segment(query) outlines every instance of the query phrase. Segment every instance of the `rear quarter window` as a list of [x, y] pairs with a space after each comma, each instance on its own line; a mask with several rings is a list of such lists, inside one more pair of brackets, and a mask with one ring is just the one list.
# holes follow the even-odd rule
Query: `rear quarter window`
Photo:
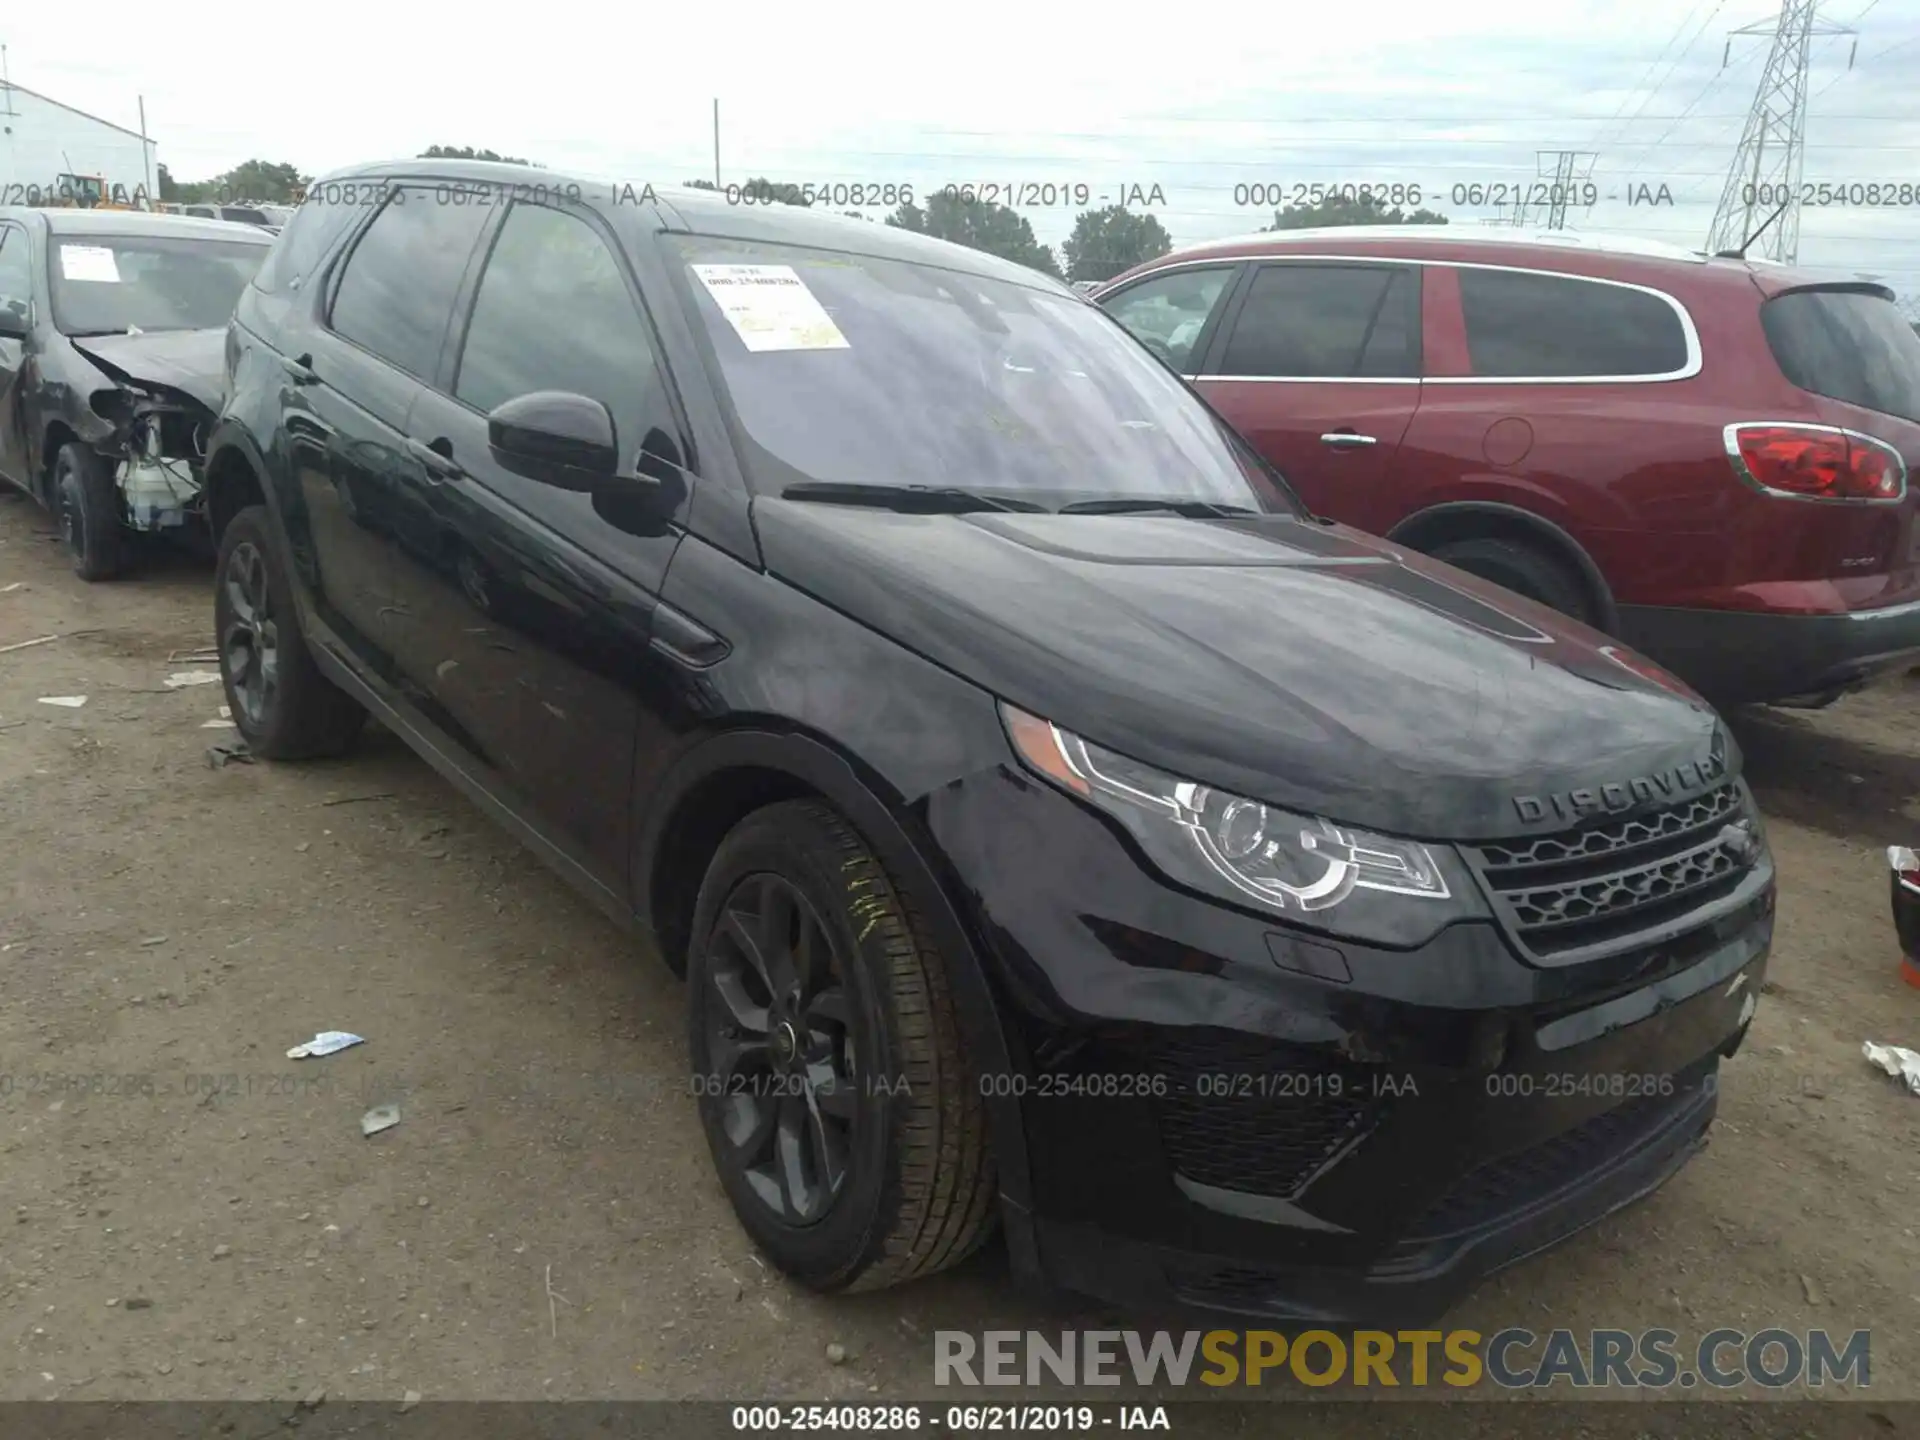
[[1687, 370], [1692, 357], [1685, 325], [1674, 305], [1660, 295], [1638, 288], [1575, 277], [1519, 271], [1460, 267], [1458, 274], [1472, 374], [1475, 378], [1560, 379], [1643, 378], [1674, 376]]
[[310, 200], [298, 207], [275, 240], [271, 253], [254, 281], [255, 288], [268, 295], [291, 291], [325, 260], [336, 242], [350, 227], [357, 215], [364, 213], [363, 208], [345, 204], [331, 204], [318, 200]]
[[1920, 338], [1892, 301], [1879, 291], [1835, 288], [1794, 291], [1771, 298], [1761, 308], [1761, 321], [1773, 356], [1788, 381], [1812, 393], [1920, 424]]

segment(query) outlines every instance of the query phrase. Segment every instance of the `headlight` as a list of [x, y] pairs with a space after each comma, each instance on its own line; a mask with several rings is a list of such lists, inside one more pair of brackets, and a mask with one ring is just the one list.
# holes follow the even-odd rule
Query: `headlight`
[[1349, 937], [1396, 946], [1418, 946], [1452, 920], [1487, 915], [1471, 878], [1453, 851], [1343, 826], [1177, 778], [1098, 747], [1044, 720], [1002, 703], [1002, 718], [1016, 752], [1031, 769], [1124, 823], [1155, 865], [1177, 881], [1288, 916], [1298, 922]]

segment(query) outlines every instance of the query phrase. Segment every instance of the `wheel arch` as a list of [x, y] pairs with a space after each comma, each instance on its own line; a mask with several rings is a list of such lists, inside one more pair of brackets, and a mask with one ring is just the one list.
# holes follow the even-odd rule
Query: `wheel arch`
[[[924, 917], [946, 965], [975, 1076], [1014, 1073], [1014, 1036], [1003, 1020], [978, 946], [928, 853], [929, 840], [915, 837], [913, 822], [882, 782], [829, 742], [806, 732], [755, 726], [728, 730], [701, 742], [674, 764], [654, 789], [634, 843], [633, 890], [637, 917], [653, 935], [667, 965], [684, 978], [695, 896], [712, 856], [727, 832], [753, 811], [783, 800], [815, 795], [838, 809], [870, 845]], [[986, 1104], [1002, 1199], [1024, 1213], [1030, 1193], [1026, 1149], [1017, 1100], [988, 1091]], [[1026, 1264], [1024, 1230], [1002, 1204], [1016, 1264]]]
[[267, 503], [264, 460], [245, 431], [229, 423], [216, 429], [205, 465], [203, 487], [210, 533], [217, 547], [226, 526], [240, 510], [253, 503]]
[[1434, 505], [1400, 521], [1384, 538], [1423, 553], [1444, 544], [1471, 538], [1502, 538], [1533, 545], [1573, 568], [1594, 607], [1597, 628], [1609, 634], [1618, 634], [1619, 611], [1609, 583], [1585, 548], [1562, 526], [1520, 506], [1490, 501], [1458, 501]]
[[50, 509], [55, 504], [55, 480], [60, 454], [66, 445], [87, 443], [73, 428], [60, 418], [48, 419], [43, 432], [39, 472], [36, 479], [39, 489], [39, 497]]

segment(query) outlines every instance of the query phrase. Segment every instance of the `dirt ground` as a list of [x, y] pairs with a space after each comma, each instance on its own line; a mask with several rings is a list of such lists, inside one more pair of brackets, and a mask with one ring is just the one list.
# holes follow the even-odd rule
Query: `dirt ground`
[[[932, 1397], [933, 1331], [1160, 1323], [1016, 1293], [998, 1250], [908, 1290], [830, 1302], [796, 1291], [761, 1265], [727, 1210], [685, 1091], [681, 987], [383, 731], [337, 764], [210, 766], [219, 686], [164, 687], [212, 637], [206, 564], [166, 559], [119, 583], [88, 587], [70, 574], [46, 514], [12, 495], [0, 500], [0, 644], [60, 637], [0, 655], [0, 1065], [0, 1361], [0, 1399], [395, 1398]], [[1691, 1339], [1714, 1327], [1873, 1330], [1871, 1398], [1920, 1400], [1920, 1103], [1861, 1060], [1864, 1037], [1920, 1047], [1920, 992], [1899, 982], [1880, 846], [1920, 838], [1919, 683], [1905, 679], [1823, 711], [1737, 717], [1783, 877], [1773, 974], [1748, 1047], [1725, 1071], [1720, 1124], [1708, 1152], [1648, 1202], [1486, 1285], [1448, 1321], [1480, 1330], [1666, 1326]], [[326, 1060], [288, 1062], [287, 1047], [336, 1027], [369, 1043]], [[387, 1101], [400, 1105], [398, 1128], [363, 1139], [361, 1113]], [[52, 708], [38, 697], [80, 694], [84, 708]]]

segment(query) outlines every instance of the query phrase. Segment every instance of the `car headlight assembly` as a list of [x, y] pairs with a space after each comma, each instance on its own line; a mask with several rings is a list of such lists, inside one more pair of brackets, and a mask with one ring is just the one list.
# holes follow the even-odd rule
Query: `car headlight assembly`
[[1175, 777], [1097, 746], [1055, 725], [1002, 703], [1002, 718], [1015, 751], [1030, 769], [1122, 822], [1157, 868], [1182, 884], [1279, 914], [1302, 925], [1358, 940], [1399, 947], [1420, 946], [1451, 921], [1489, 915], [1470, 876], [1453, 849], [1371, 833]]

